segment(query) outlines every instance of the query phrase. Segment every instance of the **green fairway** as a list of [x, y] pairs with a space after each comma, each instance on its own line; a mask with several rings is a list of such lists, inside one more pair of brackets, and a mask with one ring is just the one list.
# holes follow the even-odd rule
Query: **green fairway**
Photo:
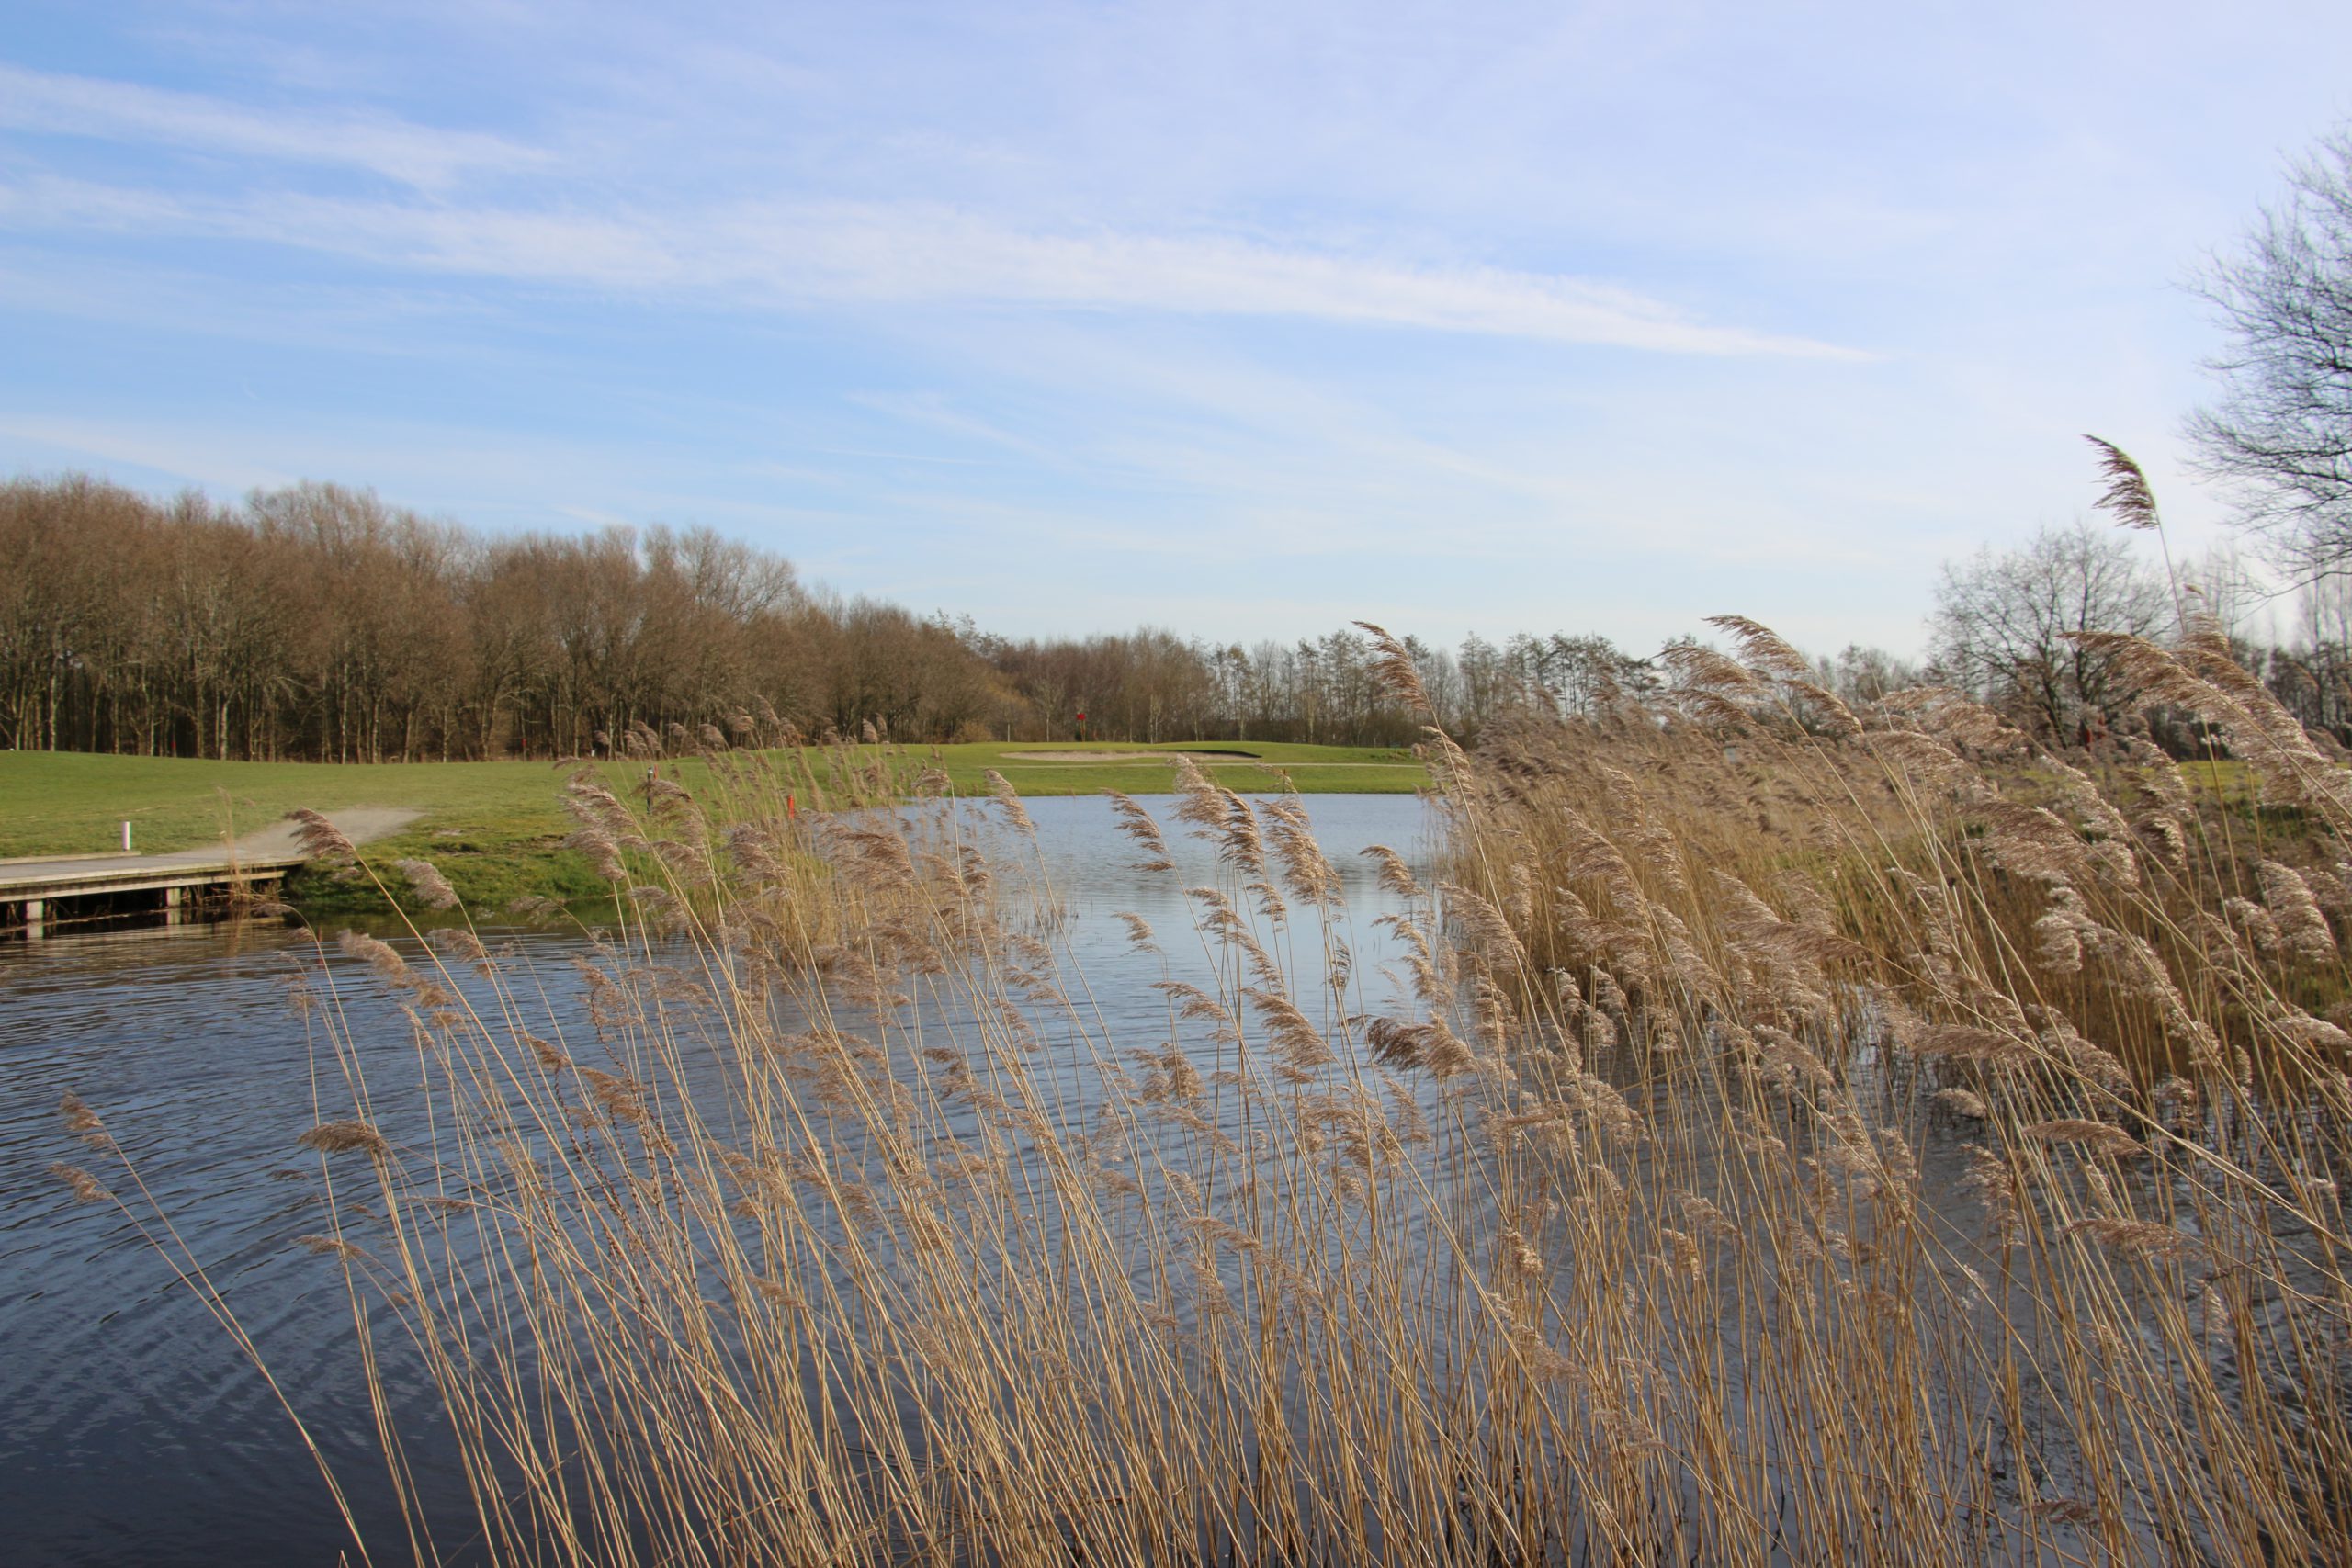
[[1302, 793], [1409, 793], [1428, 783], [1425, 768], [1408, 751], [1394, 749], [1240, 742], [1171, 742], [1150, 746], [1091, 742], [956, 745], [913, 750], [924, 760], [935, 753], [961, 793], [984, 790], [983, 771], [993, 767], [1024, 795], [1071, 795], [1117, 789], [1132, 794], [1166, 793], [1172, 772], [1165, 754], [1187, 750], [1216, 783], [1242, 793], [1294, 787]]
[[[0, 857], [104, 852], [120, 847], [120, 823], [130, 820], [137, 851], [164, 852], [230, 839], [266, 825], [294, 808], [409, 807], [423, 814], [400, 834], [366, 846], [368, 859], [380, 864], [407, 855], [434, 861], [476, 909], [492, 910], [526, 893], [569, 900], [604, 892], [579, 856], [560, 847], [571, 825], [558, 804], [563, 784], [577, 765], [515, 761], [390, 764], [261, 763], [50, 752], [0, 752]], [[1304, 793], [1407, 793], [1426, 782], [1420, 762], [1398, 750], [1217, 742], [1136, 745], [1094, 742], [893, 748], [887, 760], [908, 772], [926, 766], [944, 769], [957, 794], [985, 794], [984, 771], [994, 767], [1027, 795], [1091, 794], [1109, 787], [1146, 795], [1169, 789], [1173, 750], [1248, 754], [1195, 757], [1216, 783], [1244, 793], [1294, 787]], [[820, 781], [884, 758], [878, 749], [862, 747], [769, 756]], [[296, 889], [304, 907], [324, 908], [354, 898], [349, 892], [311, 878]], [[706, 768], [693, 758], [662, 763], [662, 773], [695, 788]], [[616, 790], [642, 778], [643, 761], [599, 764]], [[822, 799], [803, 797], [800, 806], [820, 808]]]

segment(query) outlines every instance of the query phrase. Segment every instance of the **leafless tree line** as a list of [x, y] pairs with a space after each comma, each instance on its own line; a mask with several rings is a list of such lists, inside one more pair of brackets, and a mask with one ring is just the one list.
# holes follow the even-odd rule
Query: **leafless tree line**
[[[28, 748], [263, 760], [368, 761], [598, 755], [650, 733], [673, 748], [793, 732], [812, 739], [873, 731], [902, 740], [1299, 741], [1374, 746], [1411, 744], [1430, 716], [1407, 709], [1381, 676], [1368, 637], [1351, 628], [1291, 642], [1212, 643], [1161, 628], [1081, 638], [1010, 640], [954, 619], [812, 588], [782, 558], [701, 528], [494, 536], [388, 507], [368, 492], [310, 483], [223, 505], [193, 494], [163, 501], [84, 477], [0, 483], [0, 744]], [[2071, 745], [2132, 728], [2183, 752], [2196, 749], [2071, 632], [2129, 631], [2163, 637], [2184, 610], [2238, 621], [2251, 591], [2220, 560], [2184, 572], [2180, 592], [2117, 531], [2085, 523], [1948, 566], [1939, 585], [1931, 659], [1924, 668], [1861, 646], [1819, 660], [1819, 684], [1856, 702], [1928, 680], [1969, 689], [2047, 740]], [[1598, 636], [1555, 633], [1439, 647], [1405, 639], [1441, 725], [1469, 740], [1504, 713], [1532, 706], [1586, 717], [1659, 694], [1658, 667]], [[2352, 581], [2307, 585], [2275, 647], [2237, 638], [2237, 655], [2305, 725], [2352, 740]]]
[[[388, 507], [369, 492], [308, 483], [224, 505], [194, 494], [162, 501], [82, 476], [0, 484], [0, 741], [18, 748], [260, 760], [373, 761], [598, 755], [647, 732], [683, 747], [744, 736], [885, 734], [902, 740], [1094, 739], [1132, 742], [1194, 739], [1399, 746], [1415, 740], [1427, 716], [1406, 710], [1379, 678], [1368, 639], [1352, 629], [1290, 643], [1215, 645], [1162, 629], [1078, 639], [1010, 641], [957, 620], [831, 594], [800, 581], [788, 561], [701, 528], [494, 536]], [[1596, 637], [1518, 636], [1498, 646], [1473, 635], [1455, 650], [1411, 644], [1442, 724], [1465, 737], [1508, 708], [1536, 703], [1579, 713], [1653, 687], [1651, 666]]]
[[2083, 519], [2065, 527], [2044, 527], [2023, 546], [1946, 564], [1937, 587], [1930, 660], [1919, 677], [1960, 688], [1996, 707], [2018, 728], [2046, 742], [2075, 746], [2120, 733], [2140, 733], [2179, 756], [2202, 755], [2208, 743], [2188, 714], [2152, 705], [2117, 654], [2082, 632], [2123, 632], [2165, 643], [2184, 622], [2208, 621], [2224, 632], [2233, 657], [2308, 729], [2352, 744], [2352, 579], [2323, 576], [2284, 594], [2268, 592], [2233, 550], [2218, 550], [2172, 574], [2132, 547], [2129, 534]]
[[75, 476], [0, 485], [0, 734], [17, 747], [248, 759], [368, 761], [594, 754], [630, 731], [729, 733], [754, 716], [811, 732], [873, 722], [911, 734], [953, 733], [992, 714], [1001, 682], [952, 629], [865, 600], [843, 602], [802, 586], [787, 562], [702, 529], [493, 537], [387, 507], [370, 494], [314, 483], [256, 495], [232, 508], [190, 494], [165, 502]]
[[[1386, 746], [1413, 744], [1431, 716], [1402, 705], [1379, 671], [1370, 639], [1356, 630], [1343, 628], [1310, 640], [1210, 644], [1161, 630], [1077, 640], [974, 639], [1021, 697], [1041, 733], [1147, 741], [1186, 739]], [[1457, 736], [1473, 737], [1500, 712], [1532, 705], [1589, 715], [1622, 696], [1640, 696], [1657, 685], [1649, 661], [1627, 655], [1599, 636], [1516, 634], [1498, 646], [1473, 633], [1454, 650], [1404, 637], [1433, 706], [1437, 722]]]

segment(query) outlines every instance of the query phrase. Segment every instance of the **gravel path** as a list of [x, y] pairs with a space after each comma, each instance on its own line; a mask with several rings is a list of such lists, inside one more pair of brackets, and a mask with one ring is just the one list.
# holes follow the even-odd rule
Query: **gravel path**
[[[283, 820], [239, 839], [226, 850], [218, 842], [166, 853], [34, 858], [0, 863], [20, 876], [123, 872], [217, 863], [232, 856], [238, 861], [283, 859], [299, 854], [298, 832], [293, 824]], [[323, 814], [356, 844], [393, 833], [422, 814], [412, 808], [353, 807]]]

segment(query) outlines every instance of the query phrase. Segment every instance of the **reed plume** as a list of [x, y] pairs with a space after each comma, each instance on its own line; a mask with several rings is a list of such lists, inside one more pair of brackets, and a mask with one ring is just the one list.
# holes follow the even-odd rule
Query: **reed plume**
[[[1731, 652], [1684, 647], [1652, 708], [1522, 717], [1468, 753], [1440, 734], [1426, 748], [1446, 836], [1430, 868], [1374, 849], [1365, 943], [1299, 800], [1246, 801], [1175, 759], [1176, 813], [1216, 854], [1180, 905], [1159, 823], [1122, 795], [1107, 810], [1174, 914], [1122, 916], [1146, 1012], [1079, 967], [1025, 808], [995, 779], [996, 834], [895, 754], [804, 762], [889, 811], [798, 823], [746, 769], [684, 802], [573, 786], [582, 842], [615, 868], [612, 926], [553, 976], [460, 936], [320, 948], [311, 1021], [349, 1099], [304, 1134], [330, 1218], [303, 1244], [345, 1281], [363, 1365], [401, 1364], [444, 1402], [477, 1517], [413, 1522], [416, 1560], [466, 1532], [491, 1562], [1854, 1562], [2340, 1561], [2352, 1551], [2352, 1244], [2337, 1188], [2352, 1157], [2352, 986], [2335, 931], [2352, 904], [2352, 817], [2316, 747], [2280, 725], [2210, 641], [2111, 645], [2163, 690], [2243, 728], [2264, 808], [2232, 802], [2143, 749], [2096, 761], [2052, 755], [1964, 694], [1931, 690], [1843, 708], [1768, 627], [1724, 617]], [[388, 992], [421, 1101], [360, 1072], [358, 992]], [[371, 1370], [378, 1423], [395, 1433], [403, 1394]], [[67, 1131], [102, 1139], [95, 1113], [69, 1099]]]
[[2141, 530], [2156, 530], [2162, 528], [2154, 492], [2140, 465], [2119, 446], [2098, 436], [2086, 434], [2083, 437], [2099, 455], [2099, 466], [2109, 486], [2094, 504], [2116, 516], [2118, 525]]
[[350, 865], [356, 860], [356, 850], [351, 840], [324, 815], [308, 808], [297, 808], [288, 814], [287, 820], [296, 823], [298, 845], [308, 858], [332, 864]]

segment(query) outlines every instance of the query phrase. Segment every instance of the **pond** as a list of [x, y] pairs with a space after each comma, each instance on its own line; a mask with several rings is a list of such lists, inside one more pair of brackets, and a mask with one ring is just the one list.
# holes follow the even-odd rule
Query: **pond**
[[[408, 1048], [408, 1027], [360, 959], [287, 927], [227, 924], [110, 931], [0, 946], [0, 1506], [12, 1562], [146, 1565], [335, 1560], [351, 1543], [328, 1487], [279, 1397], [138, 1228], [110, 1207], [78, 1203], [49, 1168], [57, 1160], [93, 1164], [60, 1122], [60, 1099], [75, 1092], [104, 1115], [162, 1212], [230, 1305], [340, 1483], [363, 1535], [381, 1550], [406, 1539], [384, 1472], [341, 1273], [298, 1243], [321, 1228], [313, 1156], [295, 1147], [297, 1134], [349, 1106], [340, 1080], [322, 1081], [309, 1025], [288, 1000], [288, 982], [307, 970], [349, 999], [355, 1024], [394, 1064]], [[1159, 929], [1175, 975], [1214, 964], [1191, 933], [1185, 886], [1216, 879], [1213, 855], [1167, 824], [1182, 874], [1143, 875], [1102, 799], [1029, 801], [1037, 846], [1025, 874], [1054, 912], [1043, 926], [1080, 965], [1108, 1038], [1155, 1044], [1169, 1033], [1160, 957], [1136, 953], [1117, 913], [1133, 910]], [[1359, 851], [1381, 842], [1425, 866], [1434, 821], [1416, 797], [1324, 795], [1304, 801], [1342, 885], [1336, 923], [1349, 933], [1357, 965], [1351, 1006], [1388, 1006], [1396, 984], [1375, 919], [1395, 907]], [[394, 1365], [385, 1378], [426, 1516], [468, 1518], [467, 1483], [442, 1441], [430, 1384]], [[594, 952], [583, 936], [526, 930], [483, 936], [514, 947], [556, 1025], [580, 1023], [586, 1004], [573, 962]], [[1286, 955], [1309, 990], [1317, 954]], [[396, 1085], [390, 1069], [373, 1080], [379, 1096]]]
[[[2115, 1058], [2056, 1027], [1991, 1059], [1988, 1030], [1927, 1031], [1896, 989], [1822, 971], [1765, 987], [1822, 934], [1746, 906], [1744, 930], [1700, 897], [1608, 936], [1619, 972], [1542, 967], [1496, 907], [1454, 887], [1408, 898], [1381, 843], [1436, 886], [1438, 817], [1409, 796], [1306, 797], [1323, 855], [1282, 863], [1286, 808], [1197, 793], [1219, 846], [1183, 832], [1163, 800], [1164, 850], [1130, 836], [1106, 799], [956, 805], [805, 823], [831, 858], [820, 873], [753, 827], [728, 841], [741, 889], [698, 941], [678, 939], [708, 864], [682, 809], [645, 829], [679, 887], [633, 888], [624, 932], [490, 931], [480, 968], [462, 931], [332, 939], [258, 925], [93, 933], [0, 948], [0, 1508], [14, 1556], [39, 1562], [176, 1564], [336, 1559], [357, 1531], [378, 1558], [471, 1563], [580, 1532], [578, 1561], [1406, 1560], [1434, 1539], [1456, 1560], [1701, 1560], [1751, 1551], [1757, 1518], [1781, 1519], [1778, 1560], [1846, 1559], [1860, 1500], [1887, 1555], [2004, 1561], [2037, 1551], [2154, 1561], [2218, 1545], [2238, 1474], [2206, 1459], [2211, 1430], [2272, 1444], [2269, 1515], [2336, 1504], [2321, 1434], [2352, 1382], [2328, 1224], [2272, 1196], [2292, 1180], [2332, 1205], [2335, 1185], [2286, 1161], [2324, 1108], [2163, 1091], [2147, 1101], [2176, 1131], [2109, 1113], [2132, 1085]], [[144, 1189], [77, 1145], [58, 1112], [69, 1091], [104, 1115]], [[74, 1198], [57, 1161], [91, 1165], [169, 1235]], [[1464, 837], [1507, 900], [1518, 840]], [[213, 1292], [276, 1382], [206, 1307]]]

